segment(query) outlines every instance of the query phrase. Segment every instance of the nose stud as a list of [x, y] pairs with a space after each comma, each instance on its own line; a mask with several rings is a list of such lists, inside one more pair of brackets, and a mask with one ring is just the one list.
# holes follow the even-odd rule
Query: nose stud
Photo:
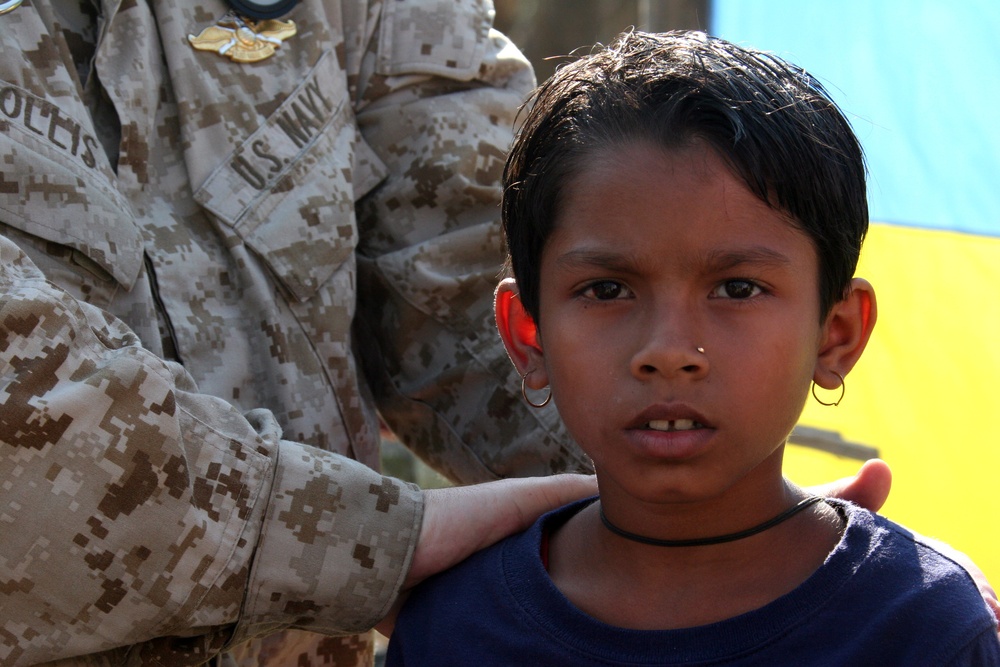
[[696, 347], [697, 352], [702, 353], [700, 354], [705, 354], [705, 350], [703, 347], [699, 346], [700, 347]]

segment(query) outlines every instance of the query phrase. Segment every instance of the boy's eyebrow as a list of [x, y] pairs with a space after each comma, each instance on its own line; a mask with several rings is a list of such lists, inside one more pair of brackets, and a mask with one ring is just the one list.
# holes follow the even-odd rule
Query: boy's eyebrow
[[748, 264], [753, 265], [784, 266], [790, 264], [791, 260], [784, 254], [765, 246], [752, 246], [752, 247], [729, 250], [710, 251], [707, 255], [703, 263], [716, 270], [725, 270]]
[[556, 264], [567, 269], [587, 267], [598, 267], [611, 270], [626, 271], [636, 267], [638, 259], [630, 254], [611, 251], [604, 249], [578, 248], [567, 252], [556, 258]]
[[[771, 266], [779, 267], [788, 265], [792, 262], [786, 255], [766, 246], [753, 246], [736, 249], [721, 249], [708, 252], [698, 264], [713, 271], [723, 271], [746, 265]], [[633, 270], [643, 262], [630, 253], [621, 253], [603, 249], [579, 248], [567, 252], [557, 258], [556, 263], [564, 268], [585, 267], [599, 267], [607, 269], [624, 271]]]

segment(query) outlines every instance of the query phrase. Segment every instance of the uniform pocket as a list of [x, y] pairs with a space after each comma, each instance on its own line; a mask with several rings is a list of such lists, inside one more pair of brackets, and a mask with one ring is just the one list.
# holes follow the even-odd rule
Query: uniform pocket
[[87, 124], [73, 117], [71, 112], [17, 85], [0, 81], [0, 152], [4, 161], [0, 184], [0, 220], [27, 234], [71, 248], [81, 260], [91, 262], [127, 289], [131, 288], [143, 265], [142, 237], [128, 202], [115, 188], [115, 177], [98, 142]]
[[485, 51], [494, 14], [493, 4], [487, 0], [440, 0], [436, 3], [384, 2], [379, 45], [378, 72], [384, 75], [411, 74], [415, 73], [437, 75], [463, 81], [472, 80], [478, 73]]
[[256, 132], [239, 145], [196, 191], [195, 199], [259, 255], [286, 289], [299, 301], [307, 300], [353, 252], [358, 241], [354, 202], [382, 180], [386, 168], [360, 136], [351, 106], [345, 75], [333, 52], [325, 52], [299, 85]]

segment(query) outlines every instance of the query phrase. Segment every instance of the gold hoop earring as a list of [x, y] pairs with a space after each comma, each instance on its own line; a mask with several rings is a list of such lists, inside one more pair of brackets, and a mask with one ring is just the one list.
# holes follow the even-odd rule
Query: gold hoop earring
[[529, 371], [521, 376], [521, 391], [523, 399], [532, 407], [538, 409], [545, 407], [550, 401], [552, 397], [552, 392], [550, 386], [548, 394], [544, 400], [540, 403], [535, 403], [528, 398], [526, 391], [526, 386], [525, 382], [527, 377], [531, 371]]
[[840, 395], [835, 402], [827, 402], [820, 400], [816, 394], [816, 384], [814, 381], [811, 386], [812, 397], [819, 403], [824, 406], [838, 406], [844, 397], [846, 389], [846, 384], [843, 376], [836, 372], [831, 370], [830, 372], [837, 376], [841, 380], [840, 389]]

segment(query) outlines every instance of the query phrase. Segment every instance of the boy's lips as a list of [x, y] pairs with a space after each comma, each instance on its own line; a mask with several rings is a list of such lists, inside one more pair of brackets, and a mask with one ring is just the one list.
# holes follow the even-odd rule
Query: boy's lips
[[687, 405], [679, 404], [658, 404], [645, 409], [635, 417], [627, 429], [628, 440], [645, 455], [658, 459], [683, 460], [697, 455], [705, 450], [713, 439], [715, 429], [704, 415]]
[[699, 412], [687, 405], [681, 404], [661, 404], [652, 406], [644, 410], [634, 419], [629, 427], [631, 429], [647, 429], [666, 432], [685, 431], [701, 428], [712, 428], [708, 419]]

